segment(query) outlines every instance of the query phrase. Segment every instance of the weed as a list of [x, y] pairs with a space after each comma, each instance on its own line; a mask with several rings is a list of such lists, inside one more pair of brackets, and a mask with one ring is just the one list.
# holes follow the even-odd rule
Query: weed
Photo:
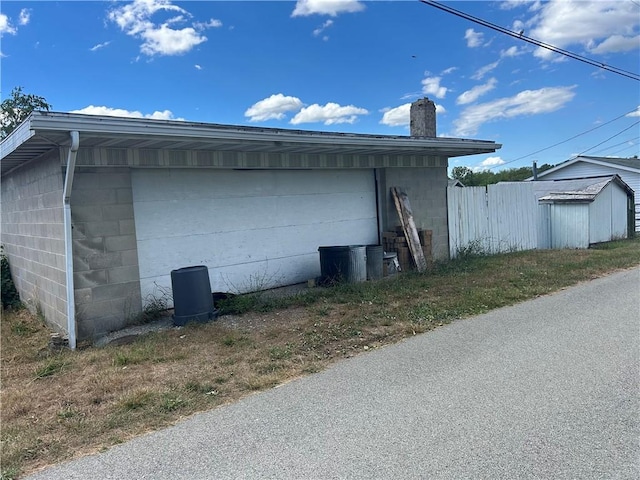
[[287, 359], [291, 358], [294, 345], [289, 343], [284, 346], [276, 346], [269, 348], [269, 357], [273, 360], [278, 360]]
[[140, 390], [126, 396], [119, 401], [117, 405], [117, 409], [125, 412], [137, 410], [142, 409], [147, 406], [151, 404], [154, 396], [152, 392], [145, 390]]
[[34, 373], [34, 379], [40, 379], [52, 376], [63, 371], [68, 365], [67, 361], [61, 358], [57, 357], [53, 357], [46, 360], [44, 364], [36, 369]]
[[469, 242], [467, 245], [459, 247], [456, 250], [455, 259], [464, 259], [488, 255], [489, 253], [485, 246], [485, 242], [481, 239], [477, 239]]
[[21, 303], [19, 294], [15, 286], [11, 273], [8, 259], [4, 253], [4, 246], [0, 246], [0, 272], [1, 294], [2, 308], [17, 308]]
[[145, 297], [144, 306], [141, 312], [133, 316], [129, 320], [129, 324], [142, 324], [151, 322], [162, 317], [168, 309], [169, 305], [172, 301], [172, 291], [165, 287], [159, 285], [155, 282], [154, 287], [154, 291]]
[[63, 419], [69, 419], [75, 417], [78, 413], [77, 411], [70, 406], [67, 406], [61, 410], [57, 413], [58, 418]]
[[20, 469], [16, 467], [10, 467], [8, 468], [3, 470], [0, 474], [0, 480], [13, 480], [17, 479], [20, 474]]
[[187, 401], [178, 395], [171, 393], [164, 393], [161, 399], [160, 406], [161, 410], [165, 412], [171, 412], [182, 408], [187, 405]]
[[20, 336], [28, 336], [34, 334], [39, 330], [35, 326], [25, 321], [21, 320], [11, 324], [11, 330], [15, 335]]

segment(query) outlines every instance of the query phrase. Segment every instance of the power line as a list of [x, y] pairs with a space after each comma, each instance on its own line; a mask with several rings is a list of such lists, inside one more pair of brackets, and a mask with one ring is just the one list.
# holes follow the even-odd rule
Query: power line
[[612, 123], [638, 110], [635, 108], [630, 111], [624, 113], [620, 115], [615, 118], [590, 129], [575, 135], [565, 140], [563, 140], [552, 145], [535, 151], [531, 153], [524, 155], [508, 161], [502, 164], [489, 167], [491, 169], [504, 166], [534, 155], [553, 148], [568, 142], [574, 139], [596, 130]]
[[620, 153], [621, 152], [628, 150], [632, 148], [637, 148], [638, 146], [637, 142], [636, 144], [631, 145], [627, 146], [622, 149], [616, 150], [615, 152], [611, 152], [610, 155], [616, 155]]
[[620, 115], [613, 119], [583, 132], [575, 135], [567, 139], [554, 144], [548, 147], [543, 148], [532, 153], [519, 157], [504, 164], [500, 165], [501, 166], [532, 156], [555, 147], [568, 142], [574, 139], [603, 127], [620, 119], [631, 113], [635, 112], [638, 108], [634, 108], [634, 109], [630, 111]]
[[418, 0], [426, 5], [434, 7], [459, 17], [499, 32], [549, 50], [588, 64], [640, 82], [640, 74], [605, 64], [554, 46], [529, 37], [525, 36], [523, 32], [515, 32], [466, 13], [460, 11], [431, 0]]
[[614, 135], [586, 150], [585, 150], [577, 155], [578, 156], [582, 155], [591, 150], [601, 145], [614, 138], [635, 126], [639, 124], [640, 124], [640, 120], [633, 123], [633, 124]]
[[[606, 151], [610, 149], [624, 144], [628, 144], [628, 142], [629, 142], [640, 139], [640, 137], [636, 136], [624, 140], [624, 141], [606, 147], [601, 149], [591, 153], [595, 154]], [[628, 148], [628, 146], [624, 148]]]

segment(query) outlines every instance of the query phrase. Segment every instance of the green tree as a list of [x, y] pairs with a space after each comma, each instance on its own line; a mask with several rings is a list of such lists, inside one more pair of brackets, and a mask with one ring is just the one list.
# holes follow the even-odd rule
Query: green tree
[[[470, 168], [463, 166], [459, 166], [452, 169], [452, 178], [459, 180], [466, 186], [484, 186], [501, 182], [505, 182], [522, 181], [533, 176], [532, 167], [524, 167], [504, 169], [497, 172], [489, 170], [483, 170], [475, 172]], [[538, 174], [553, 167], [553, 165], [548, 164], [544, 164], [538, 167]]]
[[0, 138], [3, 138], [10, 134], [33, 110], [40, 110], [49, 111], [51, 107], [44, 98], [36, 95], [23, 93], [22, 87], [15, 87], [12, 91], [10, 97], [6, 98], [0, 105]]
[[474, 172], [470, 168], [463, 166], [458, 166], [453, 168], [451, 174], [452, 178], [460, 181], [466, 186], [473, 186], [473, 180]]

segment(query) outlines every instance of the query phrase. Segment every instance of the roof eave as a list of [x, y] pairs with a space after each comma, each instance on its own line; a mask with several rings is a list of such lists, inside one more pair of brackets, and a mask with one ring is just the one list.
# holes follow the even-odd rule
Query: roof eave
[[31, 120], [32, 116], [31, 115], [26, 119], [12, 132], [0, 142], [0, 158], [4, 158], [13, 152], [19, 147], [35, 135], [35, 131], [31, 128]]
[[369, 145], [378, 147], [407, 148], [426, 148], [433, 147], [457, 151], [462, 155], [494, 152], [503, 145], [489, 141], [464, 139], [434, 138], [361, 134], [349, 134], [253, 127], [242, 127], [171, 120], [135, 119], [118, 117], [42, 112], [34, 112], [31, 117], [31, 125], [34, 130], [75, 131], [94, 134], [161, 137], [166, 138], [194, 138], [224, 140], [241, 140], [248, 141], [339, 145], [363, 147]]

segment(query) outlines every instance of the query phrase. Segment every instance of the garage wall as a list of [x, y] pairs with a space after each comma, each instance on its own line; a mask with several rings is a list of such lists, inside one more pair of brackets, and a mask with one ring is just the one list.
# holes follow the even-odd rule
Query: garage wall
[[13, 278], [22, 300], [32, 311], [40, 311], [56, 331], [63, 332], [67, 331], [65, 259], [63, 215], [63, 179], [59, 153], [57, 149], [43, 158], [33, 161], [21, 168], [3, 177], [1, 190], [2, 210], [1, 240], [10, 263]]
[[94, 338], [111, 331], [123, 328], [140, 312], [142, 304], [141, 300], [131, 186], [131, 174], [129, 168], [95, 168], [77, 167], [71, 198], [73, 235], [74, 271], [74, 281], [78, 335], [79, 340]]
[[401, 225], [390, 191], [391, 187], [398, 187], [408, 194], [417, 229], [427, 229], [433, 231], [432, 244], [432, 252], [435, 260], [449, 259], [447, 215], [447, 189], [448, 181], [446, 163], [446, 158], [443, 167], [421, 168], [388, 168], [379, 170], [380, 199], [383, 199], [382, 206], [383, 230], [392, 230]]
[[243, 292], [302, 282], [320, 274], [318, 247], [329, 245], [373, 244], [378, 242], [374, 171], [370, 170], [246, 170], [138, 169], [132, 173], [133, 196], [142, 292], [143, 298], [171, 287], [170, 270], [196, 265], [207, 265], [213, 291]]

